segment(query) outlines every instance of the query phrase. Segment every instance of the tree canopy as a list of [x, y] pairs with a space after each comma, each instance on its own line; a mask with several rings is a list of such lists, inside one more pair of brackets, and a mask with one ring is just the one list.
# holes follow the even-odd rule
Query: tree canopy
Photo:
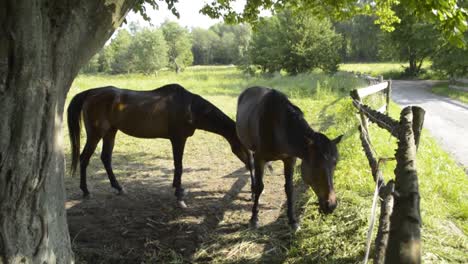
[[189, 31], [185, 28], [181, 27], [178, 23], [174, 22], [166, 21], [161, 25], [161, 29], [164, 35], [164, 37], [168, 45], [168, 51], [169, 67], [173, 69], [177, 72], [181, 70], [185, 67], [192, 64], [193, 60], [193, 56], [191, 52], [192, 41], [190, 35]]
[[465, 44], [463, 34], [468, 28], [468, 11], [465, 6], [463, 0], [449, 0], [431, 1], [409, 0], [376, 0], [372, 1], [336, 0], [327, 0], [323, 1], [315, 0], [280, 0], [276, 1], [266, 0], [251, 0], [247, 2], [242, 12], [236, 12], [233, 7], [233, 1], [217, 0], [206, 4], [201, 11], [211, 17], [223, 17], [226, 21], [234, 23], [242, 22], [246, 21], [255, 23], [259, 19], [260, 10], [264, 9], [278, 11], [288, 8], [307, 10], [311, 10], [318, 15], [341, 19], [347, 19], [359, 14], [372, 15], [376, 16], [376, 23], [380, 25], [382, 29], [389, 31], [393, 31], [401, 19], [395, 11], [395, 8], [399, 6], [405, 9], [409, 13], [422, 20], [432, 22], [437, 25], [440, 31], [453, 43], [458, 46], [462, 46]]

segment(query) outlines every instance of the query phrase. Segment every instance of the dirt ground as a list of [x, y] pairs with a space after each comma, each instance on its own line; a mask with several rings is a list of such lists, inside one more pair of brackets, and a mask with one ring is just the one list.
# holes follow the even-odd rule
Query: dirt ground
[[[183, 185], [188, 192], [186, 197], [187, 209], [177, 209], [172, 187], [173, 167], [169, 141], [161, 139], [156, 140], [156, 144], [160, 144], [163, 151], [157, 154], [151, 153], [151, 148], [146, 149], [144, 144], [155, 140], [124, 139], [135, 142], [137, 151], [114, 152], [113, 165], [117, 178], [127, 191], [127, 195], [117, 195], [111, 188], [105, 172], [99, 158], [99, 148], [92, 158], [88, 171], [88, 185], [92, 194], [92, 199], [83, 200], [79, 184], [79, 176], [65, 178], [68, 197], [66, 204], [70, 234], [72, 245], [78, 263], [206, 263], [210, 262], [237, 263], [257, 262], [276, 263], [284, 260], [285, 248], [290, 242], [293, 235], [288, 227], [284, 207], [285, 202], [283, 169], [281, 163], [274, 163], [275, 173], [265, 175], [265, 190], [261, 198], [260, 213], [260, 220], [262, 227], [257, 230], [251, 230], [247, 224], [251, 214], [250, 187], [250, 178], [248, 172], [229, 150], [227, 143], [218, 136], [203, 132], [198, 132], [188, 141], [184, 163]], [[207, 145], [206, 141], [214, 141], [213, 145]]]

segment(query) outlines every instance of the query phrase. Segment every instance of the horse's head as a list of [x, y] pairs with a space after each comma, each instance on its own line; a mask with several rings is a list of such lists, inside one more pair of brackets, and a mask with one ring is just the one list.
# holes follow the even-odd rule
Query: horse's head
[[321, 133], [317, 133], [311, 138], [307, 138], [307, 152], [301, 166], [302, 177], [305, 183], [312, 187], [319, 200], [319, 210], [322, 212], [327, 214], [333, 212], [337, 205], [336, 197], [333, 184], [333, 177], [338, 158], [337, 144], [341, 141], [342, 135], [332, 140], [331, 140]]

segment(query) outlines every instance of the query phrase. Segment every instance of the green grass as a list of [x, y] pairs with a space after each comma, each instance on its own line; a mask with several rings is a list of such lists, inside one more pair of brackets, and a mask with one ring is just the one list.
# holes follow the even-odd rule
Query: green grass
[[[339, 206], [332, 215], [324, 216], [319, 214], [315, 203], [316, 198], [311, 190], [301, 192], [296, 205], [302, 209], [301, 222], [302, 230], [293, 235], [283, 228], [287, 221], [282, 220], [282, 225], [271, 225], [253, 231], [246, 228], [227, 234], [209, 234], [193, 256], [194, 261], [208, 259], [213, 262], [246, 263], [268, 260], [269, 263], [283, 262], [290, 263], [358, 263], [363, 258], [374, 184], [371, 177], [369, 166], [362, 150], [357, 129], [356, 112], [348, 96], [349, 90], [364, 85], [361, 81], [346, 76], [330, 77], [319, 73], [305, 74], [292, 77], [279, 75], [271, 78], [251, 77], [244, 75], [234, 67], [193, 67], [178, 75], [168, 72], [163, 72], [153, 76], [134, 75], [102, 76], [79, 76], [73, 84], [68, 100], [76, 93], [85, 89], [107, 85], [140, 90], [152, 89], [168, 83], [179, 83], [191, 91], [199, 94], [211, 101], [231, 117], [235, 116], [237, 95], [245, 88], [254, 85], [270, 86], [283, 91], [302, 109], [313, 128], [333, 137], [344, 134], [344, 139], [339, 146], [340, 158], [335, 175], [335, 187], [339, 201]], [[468, 179], [462, 168], [438, 146], [425, 130], [421, 138], [417, 163], [421, 197], [423, 260], [427, 263], [464, 262], [468, 260], [468, 240], [466, 235], [468, 231]], [[371, 137], [379, 157], [392, 157], [396, 148], [396, 140], [386, 132], [371, 125]], [[387, 180], [393, 177], [394, 162], [389, 162], [384, 169], [384, 174]], [[125, 136], [119, 151], [132, 153], [132, 143], [127, 143]], [[187, 159], [197, 159], [199, 153], [190, 146], [186, 152]], [[391, 114], [397, 120], [400, 109], [392, 103]], [[398, 68], [397, 64], [376, 69], [375, 73]], [[167, 256], [172, 256], [173, 262], [180, 262], [176, 252], [171, 250]], [[207, 140], [202, 146], [214, 149], [218, 148]], [[296, 173], [296, 184], [301, 185], [300, 175]], [[265, 245], [263, 253], [258, 251], [259, 245]], [[228, 150], [224, 155], [231, 155]], [[351, 65], [346, 65], [355, 71]]]
[[[374, 77], [381, 75], [386, 79], [404, 79], [408, 78], [404, 76], [404, 68], [408, 66], [408, 63], [398, 62], [380, 62], [378, 63], [346, 63], [340, 64], [339, 69], [342, 71], [359, 73], [368, 74]], [[423, 73], [417, 78], [422, 79], [438, 79], [445, 78], [435, 72], [430, 68], [432, 63], [428, 61], [425, 61], [422, 67]]]
[[447, 97], [466, 103], [468, 103], [468, 92], [449, 88], [448, 85], [450, 84], [446, 83], [442, 83], [433, 87], [431, 90], [433, 93]]

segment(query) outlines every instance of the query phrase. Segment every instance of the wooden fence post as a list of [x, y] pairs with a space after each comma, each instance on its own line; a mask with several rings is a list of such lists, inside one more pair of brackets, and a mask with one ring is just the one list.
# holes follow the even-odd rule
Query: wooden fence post
[[388, 247], [385, 258], [385, 263], [421, 263], [421, 247], [420, 228], [421, 224], [420, 207], [420, 200], [418, 182], [416, 167], [416, 155], [417, 147], [416, 142], [419, 142], [419, 136], [421, 131], [424, 114], [424, 110], [418, 107], [409, 106], [403, 109], [400, 116], [398, 147], [396, 154], [397, 165], [395, 169], [395, 200], [394, 209], [391, 218], [390, 231], [388, 243]]
[[386, 114], [389, 115], [390, 103], [391, 96], [392, 82], [390, 79], [388, 82], [388, 87], [386, 93]]
[[[388, 115], [391, 95], [391, 79], [385, 88], [382, 83], [357, 90], [353, 90], [350, 94], [353, 99], [353, 105], [359, 110], [360, 118], [360, 124], [359, 128], [361, 143], [371, 168], [374, 180], [379, 183], [380, 189], [379, 195], [383, 200], [381, 204], [381, 211], [378, 234], [375, 240], [375, 248], [374, 263], [421, 263], [421, 237], [420, 230], [421, 224], [419, 188], [416, 167], [416, 153], [419, 145], [425, 112], [422, 108], [415, 106], [406, 107], [401, 112], [399, 121], [393, 119]], [[395, 181], [389, 181], [386, 186], [378, 166], [382, 159], [377, 160], [372, 149], [368, 129], [368, 121], [375, 123], [381, 128], [386, 129], [390, 134], [398, 139], [398, 146], [395, 156], [397, 163], [395, 170]], [[362, 103], [362, 98], [377, 92], [386, 88], [386, 114], [382, 114], [380, 109], [377, 111]]]
[[[361, 123], [365, 130], [368, 131], [368, 120], [367, 118], [362, 111], [359, 111], [360, 116], [361, 120]], [[362, 103], [362, 100], [359, 95], [357, 91], [358, 90], [354, 90], [350, 92], [351, 97], [356, 100], [360, 103]]]
[[385, 257], [388, 244], [389, 235], [390, 229], [390, 217], [393, 211], [394, 201], [393, 193], [395, 185], [393, 181], [389, 181], [386, 186], [382, 189], [379, 196], [383, 199], [381, 203], [381, 210], [379, 222], [378, 231], [375, 241], [375, 249], [374, 264], [381, 264], [385, 263]]

